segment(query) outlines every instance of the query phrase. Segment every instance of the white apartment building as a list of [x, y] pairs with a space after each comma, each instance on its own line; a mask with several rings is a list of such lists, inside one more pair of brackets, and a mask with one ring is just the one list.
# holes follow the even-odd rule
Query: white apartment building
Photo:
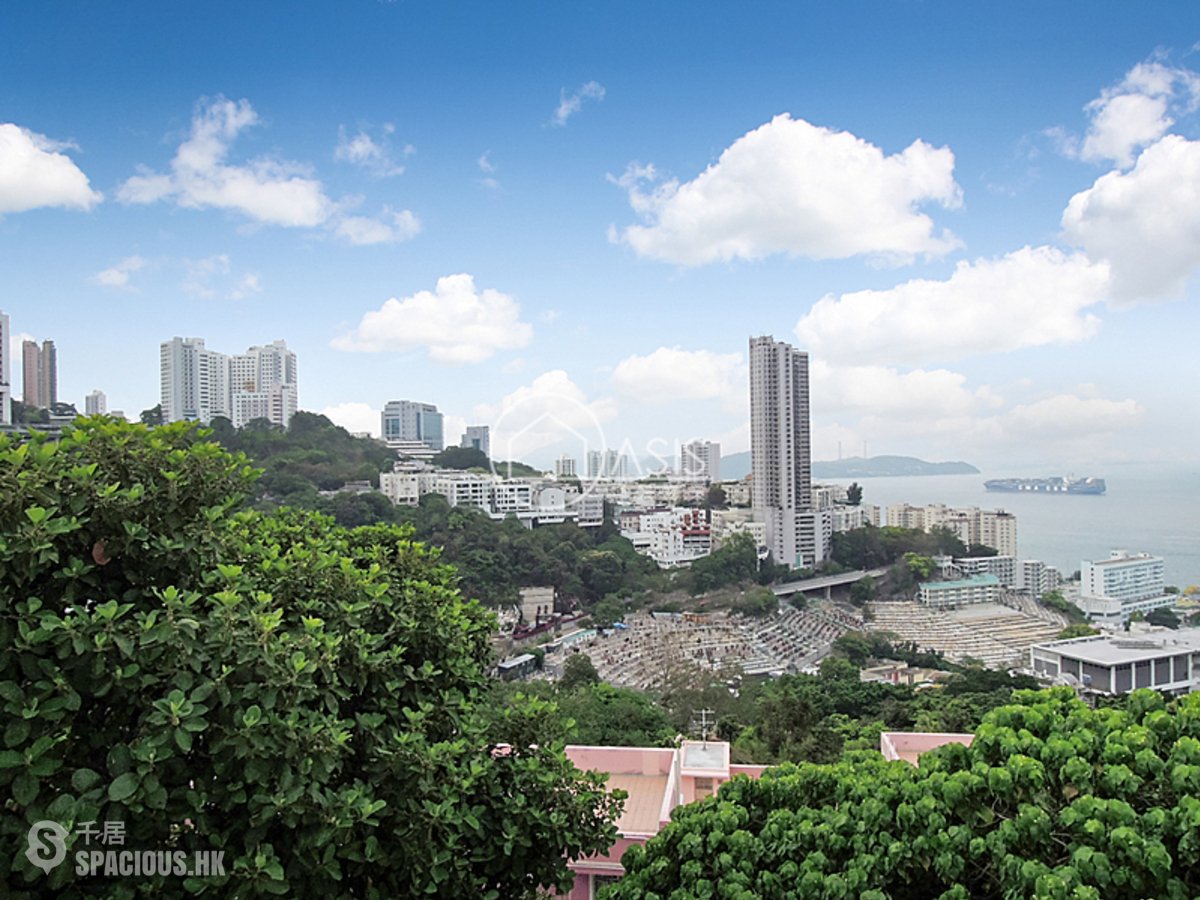
[[277, 340], [268, 345], [250, 347], [246, 353], [231, 356], [206, 348], [203, 338], [175, 338], [160, 345], [160, 401], [165, 422], [188, 420], [207, 424], [217, 416], [229, 418], [235, 427], [243, 427], [254, 419], [262, 418], [285, 429], [298, 408], [296, 353], [288, 349], [285, 341]]
[[435, 405], [407, 400], [394, 400], [388, 402], [381, 413], [381, 438], [395, 449], [403, 442], [420, 442], [436, 453], [444, 449], [443, 417]]
[[940, 504], [917, 506], [906, 504], [894, 504], [886, 507], [886, 521], [889, 526], [920, 530], [930, 532], [937, 527], [946, 528], [955, 533], [964, 544], [981, 544], [992, 548], [1002, 555], [1017, 557], [1017, 521], [1015, 515], [1004, 510], [982, 510], [976, 507], [953, 508]]
[[490, 459], [490, 428], [486, 425], [467, 425], [460, 441], [461, 448], [478, 450]]
[[630, 477], [632, 469], [628, 456], [613, 449], [591, 450], [587, 452], [587, 476], [589, 480], [609, 478], [621, 479]]
[[778, 342], [768, 335], [749, 340], [751, 423], [752, 503], [756, 519], [765, 523], [769, 552], [776, 563], [796, 568], [810, 568], [827, 559], [831, 550], [832, 519], [828, 512], [814, 510], [812, 501], [808, 355], [783, 342]]
[[90, 416], [93, 415], [104, 415], [107, 411], [107, 399], [105, 393], [100, 390], [94, 390], [85, 396], [85, 414]]
[[1176, 598], [1164, 592], [1164, 560], [1144, 552], [1132, 554], [1124, 550], [1113, 550], [1108, 559], [1097, 562], [1083, 561], [1081, 565], [1079, 607], [1093, 620], [1109, 624], [1122, 624], [1135, 612], [1147, 613], [1156, 609], [1172, 606]]
[[1176, 630], [1132, 635], [1099, 635], [1037, 644], [1030, 649], [1031, 666], [1036, 673], [1047, 678], [1066, 681], [1089, 691], [1108, 694], [1124, 694], [1138, 688], [1148, 688], [1175, 694], [1191, 693], [1200, 690], [1200, 628], [1185, 628]]
[[1029, 594], [1034, 597], [1040, 597], [1048, 591], [1057, 590], [1062, 583], [1062, 575], [1056, 567], [1047, 565], [1042, 560], [1020, 560], [1016, 568], [1016, 589]]
[[577, 468], [575, 459], [564, 453], [555, 461], [554, 470], [556, 477], [563, 478], [573, 478], [577, 477]]
[[998, 555], [991, 557], [966, 557], [954, 559], [953, 564], [964, 576], [989, 575], [995, 576], [1004, 588], [1012, 588], [1016, 587], [1017, 574], [1017, 562], [1012, 556]]
[[721, 450], [718, 442], [695, 440], [681, 446], [679, 474], [686, 479], [712, 483], [720, 483], [720, 468]]
[[8, 425], [12, 423], [10, 374], [11, 370], [11, 324], [9, 316], [0, 310], [0, 425]]
[[954, 581], [920, 583], [918, 598], [920, 602], [935, 608], [952, 608], [979, 603], [993, 603], [999, 599], [1001, 587], [999, 579], [995, 575], [985, 574]]
[[731, 506], [744, 507], [750, 507], [752, 503], [752, 493], [751, 482], [748, 478], [743, 480], [722, 482], [721, 486], [725, 493], [727, 504]]
[[674, 568], [688, 565], [712, 551], [712, 527], [707, 510], [688, 507], [622, 514], [622, 535], [631, 541], [635, 549], [651, 557], [660, 568]]
[[829, 508], [833, 532], [845, 532], [868, 526], [879, 527], [880, 517], [880, 508], [876, 505], [863, 504], [858, 506], [838, 505]]

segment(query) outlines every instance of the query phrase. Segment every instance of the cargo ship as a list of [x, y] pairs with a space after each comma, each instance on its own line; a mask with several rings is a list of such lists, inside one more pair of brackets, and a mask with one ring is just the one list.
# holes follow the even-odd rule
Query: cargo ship
[[1091, 477], [1077, 478], [1071, 477], [1052, 477], [1048, 478], [1009, 478], [988, 480], [984, 484], [986, 490], [1000, 492], [1042, 493], [1059, 494], [1082, 494], [1097, 495], [1106, 493], [1106, 484], [1103, 478]]

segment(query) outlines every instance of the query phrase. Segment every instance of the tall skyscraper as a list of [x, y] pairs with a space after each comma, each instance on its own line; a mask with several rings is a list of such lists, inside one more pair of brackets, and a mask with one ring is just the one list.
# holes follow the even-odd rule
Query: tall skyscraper
[[443, 417], [435, 405], [405, 400], [394, 400], [387, 403], [381, 414], [381, 435], [385, 442], [405, 442], [418, 441], [438, 452], [444, 449], [443, 426]]
[[57, 357], [55, 343], [51, 340], [44, 340], [40, 348], [35, 341], [25, 340], [22, 345], [23, 403], [27, 406], [48, 409], [58, 401], [57, 390]]
[[161, 344], [160, 361], [161, 402], [165, 422], [187, 420], [207, 423], [217, 416], [229, 418], [237, 428], [255, 419], [262, 418], [285, 429], [298, 408], [296, 355], [281, 339], [263, 347], [251, 347], [246, 353], [233, 356], [207, 349], [202, 338], [176, 338]]
[[720, 481], [720, 443], [696, 440], [683, 445], [681, 449], [679, 472], [682, 476], [699, 481], [707, 481], [714, 484]]
[[775, 562], [797, 568], [810, 568], [828, 558], [833, 524], [828, 510], [814, 510], [811, 497], [811, 456], [808, 355], [768, 335], [749, 339], [751, 430], [752, 502], [756, 519], [765, 523], [768, 548]]
[[490, 430], [488, 425], [467, 425], [461, 440], [461, 447], [478, 450], [490, 458]]
[[107, 411], [107, 401], [105, 393], [100, 390], [94, 390], [85, 397], [85, 414], [90, 416], [93, 415], [104, 415]]
[[11, 412], [10, 353], [10, 320], [7, 314], [0, 310], [0, 425], [10, 425], [12, 420]]

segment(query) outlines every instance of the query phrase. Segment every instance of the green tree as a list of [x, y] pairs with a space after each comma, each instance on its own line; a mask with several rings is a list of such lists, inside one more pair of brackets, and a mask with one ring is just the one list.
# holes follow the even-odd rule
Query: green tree
[[857, 506], [861, 505], [863, 497], [863, 487], [856, 482], [852, 482], [847, 489], [847, 501], [850, 505]]
[[672, 743], [675, 731], [665, 711], [646, 695], [634, 690], [616, 687], [603, 683], [578, 684], [573, 690], [561, 690], [557, 701], [560, 714], [574, 723], [573, 740], [579, 744], [607, 746], [667, 746]]
[[854, 896], [868, 898], [1004, 898], [1191, 897], [1200, 881], [1200, 694], [1167, 703], [1152, 691], [1137, 691], [1113, 708], [1091, 709], [1068, 689], [1018, 693], [1015, 703], [990, 711], [969, 748], [952, 744], [922, 756], [919, 768], [903, 762], [884, 762], [877, 753], [850, 756], [833, 765], [786, 765], [766, 772], [758, 781], [740, 777], [722, 786], [717, 796], [675, 810], [670, 824], [644, 846], [631, 848], [622, 859], [628, 875], [600, 895], [606, 899], [724, 896], [771, 898]]
[[875, 599], [876, 591], [875, 580], [870, 576], [865, 576], [852, 584], [850, 590], [850, 599], [857, 606], [863, 606]]
[[758, 573], [757, 551], [752, 537], [747, 533], [737, 533], [710, 554], [693, 562], [688, 571], [692, 594], [698, 594], [729, 585], [753, 581]]
[[0, 435], [0, 706], [5, 724], [0, 774], [6, 812], [0, 819], [0, 882], [10, 889], [59, 896], [132, 895], [125, 881], [77, 880], [70, 864], [43, 875], [16, 849], [33, 822], [124, 821], [129, 846], [225, 850], [226, 875], [199, 883], [151, 877], [136, 884], [147, 895], [209, 890], [220, 896], [533, 896], [539, 886], [569, 884], [566, 858], [606, 849], [616, 833], [610, 822], [617, 808], [596, 777], [577, 772], [562, 753], [563, 729], [549, 706], [529, 700], [498, 708], [479, 703], [488, 688], [492, 616], [457, 593], [454, 572], [403, 529], [384, 525], [346, 530], [321, 515], [296, 511], [268, 515], [234, 511], [253, 486], [253, 469], [182, 423], [154, 429], [90, 417], [52, 443], [39, 436], [19, 446]]
[[573, 691], [578, 688], [598, 684], [600, 680], [599, 674], [589, 656], [580, 652], [569, 654], [563, 665], [563, 673], [558, 683], [559, 690], [565, 693]]
[[609, 628], [615, 623], [623, 620], [625, 613], [625, 604], [617, 595], [609, 595], [600, 600], [591, 611], [592, 623], [599, 628]]
[[487, 469], [491, 465], [487, 455], [477, 448], [447, 447], [434, 456], [432, 463], [438, 467], [463, 470], [475, 468]]
[[141, 423], [150, 426], [160, 426], [164, 424], [164, 415], [161, 403], [141, 412], [139, 418]]
[[1160, 608], [1151, 611], [1146, 617], [1146, 620], [1149, 624], [1174, 629], [1178, 629], [1182, 623], [1180, 618], [1169, 608]]
[[1056, 639], [1060, 640], [1097, 635], [1099, 631], [1084, 623], [1076, 623], [1067, 626], [1059, 632]]
[[714, 484], [709, 487], [706, 496], [705, 506], [711, 509], [726, 509], [728, 504], [725, 489], [719, 484]]

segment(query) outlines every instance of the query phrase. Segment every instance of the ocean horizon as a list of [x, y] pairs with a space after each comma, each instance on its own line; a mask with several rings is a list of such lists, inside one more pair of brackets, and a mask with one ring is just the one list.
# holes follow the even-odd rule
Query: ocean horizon
[[[1039, 559], [1060, 569], [1067, 578], [1080, 569], [1082, 561], [1106, 559], [1114, 548], [1164, 557], [1165, 582], [1180, 588], [1200, 584], [1200, 464], [1168, 463], [1126, 463], [1106, 465], [1103, 470], [1069, 473], [1018, 467], [988, 470], [978, 474], [882, 477], [851, 479], [818, 479], [818, 483], [848, 484], [856, 479], [863, 488], [863, 502], [882, 506], [900, 503], [919, 505], [937, 504], [1007, 510], [1017, 516], [1019, 559]], [[1010, 477], [1046, 477], [1069, 474], [1105, 478], [1108, 491], [1103, 495], [1061, 495], [990, 492], [983, 487], [987, 479]]]

